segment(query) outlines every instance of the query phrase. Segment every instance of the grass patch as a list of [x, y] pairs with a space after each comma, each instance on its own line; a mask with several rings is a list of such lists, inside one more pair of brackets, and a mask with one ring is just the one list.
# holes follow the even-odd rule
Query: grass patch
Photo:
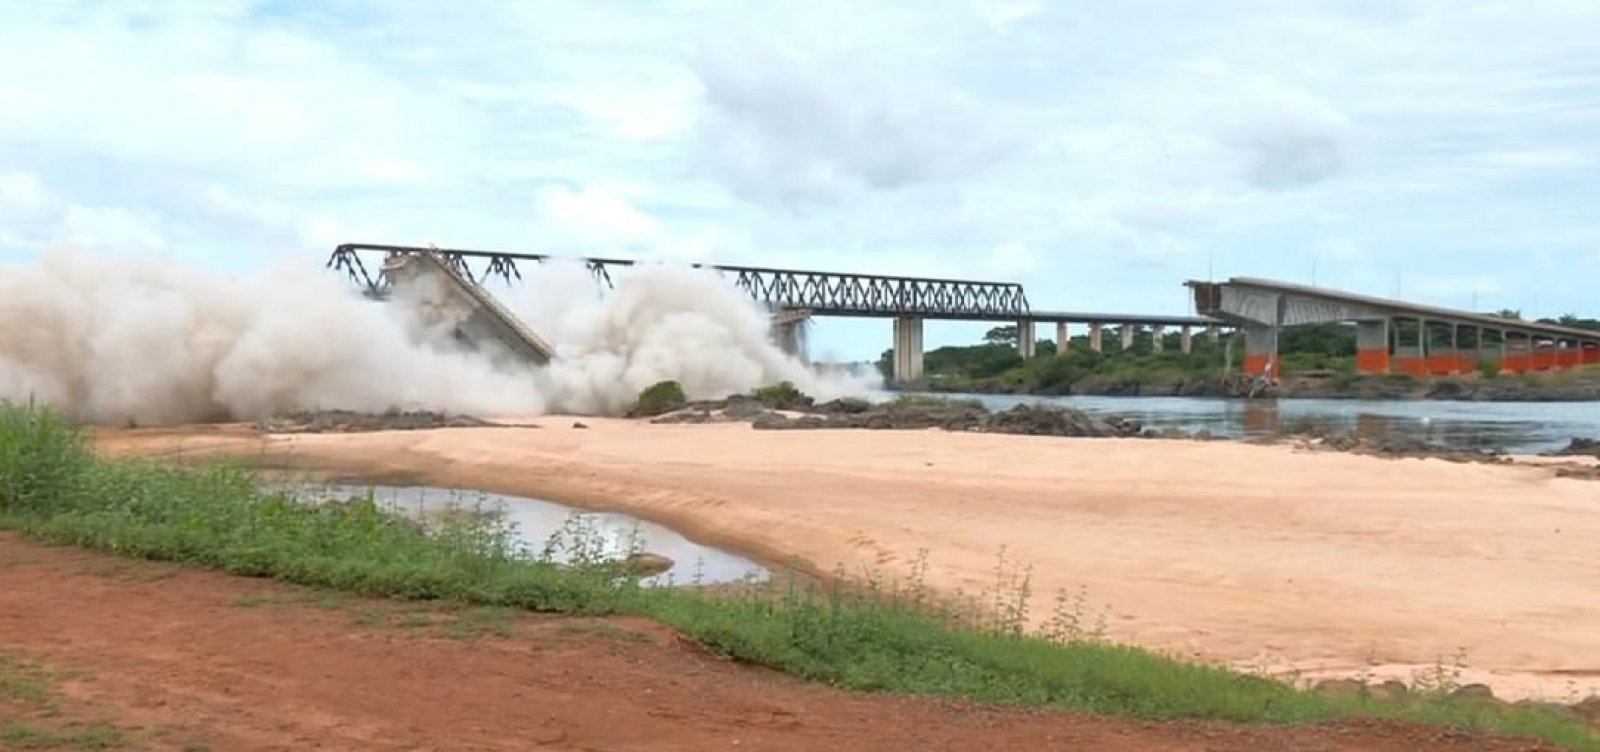
[[266, 593], [245, 594], [231, 600], [231, 605], [238, 608], [257, 608], [269, 606], [303, 605], [325, 610], [337, 610], [348, 604], [350, 599], [344, 594], [332, 591], [312, 591], [308, 592]]
[[4, 742], [6, 749], [29, 750], [109, 750], [123, 745], [125, 734], [120, 728], [107, 724], [98, 724], [62, 730], [49, 729], [17, 723], [12, 723], [0, 728], [0, 742]]
[[497, 607], [475, 607], [463, 610], [454, 615], [454, 619], [445, 627], [445, 634], [453, 639], [464, 640], [475, 640], [486, 636], [511, 637], [519, 612], [513, 609]]
[[[427, 527], [382, 511], [370, 496], [337, 503], [307, 504], [289, 495], [267, 492], [241, 467], [174, 468], [143, 461], [102, 459], [89, 452], [80, 434], [51, 412], [28, 406], [0, 405], [0, 525], [40, 539], [363, 595], [472, 605], [443, 628], [478, 634], [497, 632], [513, 612], [524, 610], [584, 615], [632, 613], [668, 623], [720, 653], [847, 689], [904, 692], [1073, 709], [1154, 719], [1190, 718], [1250, 722], [1307, 722], [1366, 715], [1539, 737], [1578, 750], [1600, 750], [1600, 737], [1561, 710], [1454, 701], [1435, 691], [1392, 702], [1298, 691], [1285, 684], [1104, 642], [1083, 612], [1082, 602], [1062, 596], [1043, 633], [1025, 631], [1033, 598], [1026, 574], [998, 565], [995, 591], [979, 599], [939, 599], [914, 577], [907, 584], [855, 583], [719, 594], [709, 589], [646, 589], [618, 562], [605, 559], [598, 541], [579, 524], [556, 536], [542, 552], [515, 545], [512, 531], [496, 518], [454, 516]], [[400, 625], [440, 626], [431, 614], [412, 612]], [[557, 566], [550, 552], [565, 549], [570, 564]]]
[[607, 622], [587, 620], [564, 623], [558, 629], [558, 634], [565, 637], [597, 637], [625, 642], [645, 643], [651, 641], [651, 637], [647, 634], [634, 630], [627, 629]]
[[37, 666], [16, 656], [0, 653], [0, 701], [5, 701], [28, 704], [41, 704], [47, 701], [51, 687], [50, 677]]

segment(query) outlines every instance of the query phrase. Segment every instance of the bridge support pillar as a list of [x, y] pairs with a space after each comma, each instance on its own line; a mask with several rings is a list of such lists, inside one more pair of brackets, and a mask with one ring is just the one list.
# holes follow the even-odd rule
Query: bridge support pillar
[[1276, 331], [1271, 326], [1247, 324], [1240, 329], [1244, 335], [1245, 354], [1242, 366], [1244, 374], [1254, 377], [1264, 376], [1275, 381], [1281, 376], [1281, 365], [1278, 353]]
[[1068, 322], [1061, 321], [1056, 323], [1056, 333], [1055, 337], [1057, 357], [1063, 357], [1067, 355], [1070, 347], [1070, 334]]
[[1206, 334], [1214, 344], [1220, 341], [1221, 332], [1219, 327], [1214, 324], [1208, 324], [1206, 328]]
[[896, 382], [902, 384], [920, 381], [923, 376], [923, 318], [901, 316], [894, 320], [893, 375]]
[[1180, 352], [1186, 355], [1192, 353], [1193, 349], [1193, 334], [1191, 326], [1185, 325], [1180, 328]]
[[[1483, 356], [1483, 331], [1482, 327], [1461, 325], [1457, 329], [1457, 364], [1458, 372], [1464, 374], [1476, 371]], [[1467, 337], [1470, 331], [1470, 339]]]
[[1125, 351], [1132, 349], [1134, 342], [1134, 329], [1133, 324], [1125, 323], [1121, 325], [1121, 348]]
[[1389, 347], [1390, 323], [1388, 319], [1373, 321], [1362, 321], [1357, 324], [1357, 344], [1356, 369], [1359, 374], [1388, 374], [1390, 370], [1390, 351]]
[[1098, 323], [1091, 323], [1089, 326], [1089, 341], [1090, 349], [1096, 353], [1103, 353], [1103, 326]]
[[1027, 360], [1035, 357], [1037, 341], [1035, 330], [1035, 322], [1030, 319], [1020, 319], [1017, 324], [1017, 350], [1022, 359]]
[[1164, 352], [1164, 345], [1165, 327], [1161, 325], [1152, 326], [1152, 352], [1159, 353]]

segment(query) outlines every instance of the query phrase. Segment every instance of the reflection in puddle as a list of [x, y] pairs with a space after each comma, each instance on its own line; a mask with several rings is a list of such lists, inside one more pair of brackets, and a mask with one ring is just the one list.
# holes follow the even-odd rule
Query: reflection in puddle
[[[767, 579], [771, 572], [748, 558], [693, 542], [670, 528], [619, 513], [590, 512], [542, 500], [476, 491], [423, 486], [404, 487], [350, 484], [298, 484], [302, 497], [338, 497], [365, 496], [369, 490], [380, 507], [416, 519], [459, 513], [493, 515], [511, 529], [514, 542], [526, 547], [529, 555], [537, 557], [548, 551], [551, 559], [564, 564], [580, 556], [621, 559], [638, 550], [664, 556], [673, 562], [668, 570], [640, 581], [646, 585], [722, 584]], [[571, 532], [581, 530], [582, 551], [574, 551]], [[560, 542], [552, 548], [552, 539]]]

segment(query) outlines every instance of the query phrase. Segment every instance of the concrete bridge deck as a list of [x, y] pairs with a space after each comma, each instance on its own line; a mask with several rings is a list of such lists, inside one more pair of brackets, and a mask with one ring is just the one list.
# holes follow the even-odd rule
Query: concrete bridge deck
[[1222, 282], [1189, 281], [1198, 313], [1236, 325], [1245, 335], [1244, 371], [1276, 379], [1282, 370], [1278, 355], [1279, 332], [1286, 326], [1328, 323], [1354, 323], [1357, 327], [1357, 369], [1364, 373], [1403, 373], [1415, 376], [1446, 375], [1488, 368], [1507, 373], [1550, 370], [1600, 362], [1600, 332], [1502, 317], [1253, 277], [1234, 277]]

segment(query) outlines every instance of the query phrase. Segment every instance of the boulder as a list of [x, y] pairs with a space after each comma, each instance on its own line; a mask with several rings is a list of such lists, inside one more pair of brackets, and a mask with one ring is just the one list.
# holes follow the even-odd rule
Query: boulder
[[1370, 688], [1370, 694], [1375, 698], [1386, 701], [1399, 701], [1405, 699], [1409, 694], [1409, 688], [1401, 681], [1390, 679]]
[[1359, 681], [1351, 679], [1329, 679], [1318, 682], [1314, 687], [1314, 692], [1332, 697], [1355, 697], [1363, 695], [1366, 691], [1366, 685]]
[[1451, 698], [1472, 701], [1486, 701], [1491, 702], [1497, 699], [1489, 686], [1479, 683], [1462, 685], [1450, 693]]
[[654, 576], [665, 572], [671, 569], [675, 563], [671, 558], [659, 554], [648, 552], [640, 552], [629, 555], [624, 561], [625, 568], [632, 574], [644, 577]]

